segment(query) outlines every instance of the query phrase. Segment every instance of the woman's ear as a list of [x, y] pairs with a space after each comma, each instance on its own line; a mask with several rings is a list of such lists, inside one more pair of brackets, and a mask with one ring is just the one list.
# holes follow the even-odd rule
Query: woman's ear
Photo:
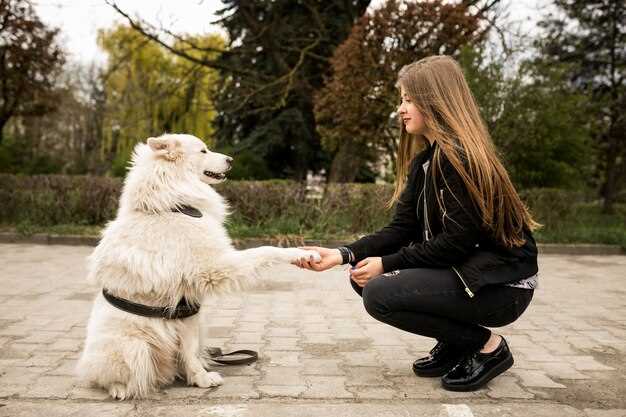
[[182, 154], [182, 147], [180, 141], [173, 137], [169, 136], [162, 136], [157, 138], [151, 137], [147, 139], [147, 143], [153, 152], [159, 157], [169, 160], [175, 160], [179, 158]]

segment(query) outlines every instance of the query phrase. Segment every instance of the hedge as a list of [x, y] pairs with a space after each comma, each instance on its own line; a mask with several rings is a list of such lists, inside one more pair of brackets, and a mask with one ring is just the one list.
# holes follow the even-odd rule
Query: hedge
[[[254, 236], [271, 236], [292, 234], [318, 238], [354, 235], [379, 229], [389, 221], [391, 214], [384, 206], [392, 191], [391, 184], [331, 184], [321, 193], [308, 192], [304, 183], [282, 180], [265, 181], [228, 181], [215, 187], [230, 203], [232, 211], [228, 224], [229, 230], [239, 237]], [[26, 176], [0, 174], [0, 224], [52, 226], [62, 224], [85, 225], [102, 225], [115, 216], [122, 183], [120, 178], [52, 175]], [[522, 190], [520, 194], [537, 220], [546, 226], [537, 233], [542, 241], [565, 242], [614, 243], [626, 246], [625, 205], [619, 204], [615, 216], [601, 215], [599, 201], [594, 201], [592, 195], [586, 192], [544, 188]]]

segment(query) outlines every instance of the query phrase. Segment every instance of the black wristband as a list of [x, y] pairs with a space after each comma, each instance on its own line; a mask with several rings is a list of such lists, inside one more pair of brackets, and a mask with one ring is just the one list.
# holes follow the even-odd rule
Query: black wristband
[[337, 249], [339, 250], [342, 257], [342, 264], [345, 264], [349, 262], [350, 260], [350, 252], [348, 248], [344, 247], [338, 247]]

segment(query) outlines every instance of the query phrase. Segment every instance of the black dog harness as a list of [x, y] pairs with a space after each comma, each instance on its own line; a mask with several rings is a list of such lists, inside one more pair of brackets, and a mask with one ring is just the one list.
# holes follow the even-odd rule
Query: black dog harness
[[[105, 299], [112, 305], [119, 309], [129, 313], [146, 317], [151, 317], [167, 319], [183, 319], [194, 315], [198, 313], [200, 309], [200, 304], [191, 304], [183, 297], [174, 309], [167, 307], [159, 307], [149, 306], [137, 303], [113, 295], [103, 288], [102, 293]], [[185, 205], [178, 205], [171, 209], [171, 212], [180, 213], [196, 218], [201, 218], [202, 214], [199, 210], [191, 206]]]
[[151, 317], [167, 319], [183, 319], [194, 315], [198, 313], [200, 309], [200, 304], [189, 304], [186, 299], [182, 298], [178, 304], [174, 309], [166, 307], [159, 307], [149, 306], [137, 303], [112, 295], [106, 289], [102, 289], [102, 293], [105, 299], [112, 305], [119, 309], [129, 313], [146, 317]]
[[[113, 295], [103, 288], [102, 293], [104, 298], [113, 306], [123, 311], [140, 316], [166, 319], [170, 320], [175, 319], [183, 319], [194, 315], [198, 313], [200, 309], [200, 304], [191, 304], [183, 297], [174, 309], [166, 307], [159, 307], [149, 306], [133, 302]], [[241, 365], [253, 363], [258, 359], [258, 353], [251, 350], [240, 350], [225, 354], [219, 348], [213, 347], [207, 347], [204, 352], [205, 357], [217, 363], [224, 365]], [[177, 212], [196, 218], [201, 218], [202, 214], [199, 210], [191, 206], [185, 205], [178, 205], [170, 211]], [[223, 358], [234, 356], [237, 358]]]

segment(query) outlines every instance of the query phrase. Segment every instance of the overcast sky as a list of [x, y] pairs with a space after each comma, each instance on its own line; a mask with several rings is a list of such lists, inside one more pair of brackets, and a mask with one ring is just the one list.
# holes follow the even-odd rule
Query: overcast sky
[[[33, 2], [42, 20], [51, 25], [61, 28], [63, 41], [73, 60], [88, 62], [93, 60], [104, 61], [104, 54], [97, 48], [96, 39], [98, 29], [110, 27], [114, 22], [121, 20], [118, 14], [102, 0], [42, 0]], [[218, 27], [213, 26], [209, 23], [215, 19], [214, 12], [221, 7], [221, 1], [214, 0], [118, 0], [117, 4], [132, 15], [138, 15], [142, 18], [154, 23], [163, 22], [174, 32], [199, 34], [219, 31]], [[537, 10], [550, 3], [550, 0], [508, 0], [511, 18], [523, 26], [524, 31], [533, 32], [536, 21], [540, 15]], [[374, 0], [371, 7], [375, 7], [385, 0]]]

